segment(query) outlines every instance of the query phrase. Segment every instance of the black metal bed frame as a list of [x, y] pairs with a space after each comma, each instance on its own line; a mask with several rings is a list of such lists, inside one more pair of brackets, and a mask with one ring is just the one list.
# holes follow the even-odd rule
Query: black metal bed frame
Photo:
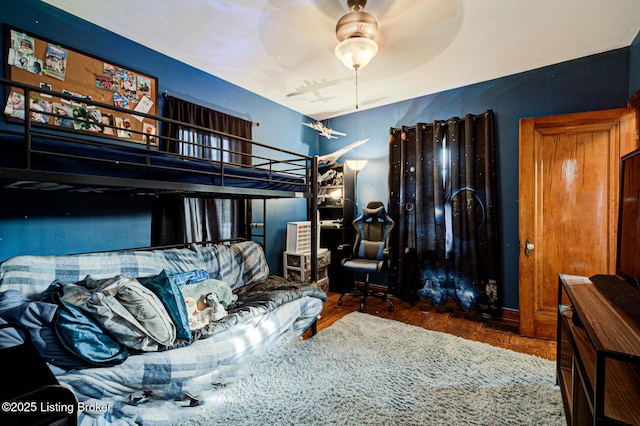
[[[162, 135], [156, 136], [157, 146], [151, 144], [149, 136], [146, 142], [129, 142], [121, 138], [106, 136], [91, 132], [12, 118], [8, 118], [4, 126], [0, 126], [0, 135], [24, 136], [26, 161], [25, 167], [2, 168], [1, 180], [18, 180], [24, 177], [40, 182], [48, 181], [85, 187], [97, 184], [101, 191], [112, 190], [126, 191], [128, 187], [161, 193], [166, 192], [192, 196], [218, 194], [224, 198], [272, 198], [311, 197], [311, 177], [313, 157], [206, 128], [158, 116], [134, 111], [99, 102], [41, 88], [1, 78], [0, 85], [6, 88], [7, 97], [10, 90], [23, 92], [25, 100], [31, 99], [32, 95], [45, 94], [109, 111], [139, 116], [155, 121], [159, 130], [164, 126], [171, 124], [193, 132], [241, 141], [251, 146], [251, 153], [234, 151], [223, 147], [213, 147]], [[71, 172], [63, 173], [37, 170], [32, 165], [31, 156], [38, 151], [32, 146], [32, 140], [37, 137], [62, 142], [73, 142], [94, 147], [104, 147], [125, 146], [146, 156], [144, 167], [158, 171], [174, 171], [208, 175], [221, 181], [220, 185], [199, 184], [113, 177], [98, 177]], [[183, 160], [195, 160], [191, 156], [163, 151], [163, 147], [172, 143], [180, 143], [209, 153], [208, 158], [196, 158], [200, 162], [218, 166], [217, 171], [192, 170], [188, 168], [170, 167], [154, 162], [159, 154]], [[225, 179], [232, 171], [239, 172], [243, 170], [256, 170], [265, 173], [264, 177], [233, 175], [236, 179], [269, 183], [276, 182], [276, 176], [287, 176], [301, 181], [295, 191], [266, 189], [241, 188], [225, 184]], [[82, 160], [114, 162], [94, 156], [89, 157], [60, 152], [47, 151], [46, 154]], [[223, 159], [229, 156], [242, 157], [242, 162], [230, 162]], [[144, 136], [141, 131], [128, 130], [133, 134]], [[52, 111], [48, 116], [64, 118]], [[116, 131], [117, 126], [103, 125]], [[128, 164], [124, 158], [119, 164]], [[140, 166], [140, 163], [129, 163], [133, 166]], [[87, 121], [77, 117], [74, 121]], [[253, 152], [262, 150], [263, 154], [257, 154]]]
[[[24, 140], [25, 165], [0, 166], [0, 187], [10, 189], [32, 189], [156, 196], [165, 194], [181, 196], [252, 200], [256, 199], [307, 198], [307, 217], [311, 221], [312, 259], [317, 253], [317, 158], [206, 128], [165, 118], [161, 116], [137, 112], [107, 104], [6, 79], [0, 77], [0, 87], [5, 87], [5, 100], [11, 91], [23, 93], [25, 102], [25, 119], [7, 117], [5, 122], [0, 124], [0, 144], [3, 137], [18, 137]], [[156, 146], [148, 136], [144, 141], [133, 142], [84, 130], [76, 130], [50, 124], [38, 123], [30, 119], [29, 99], [42, 94], [49, 95], [72, 102], [79, 102], [102, 110], [139, 116], [155, 121], [160, 134], [154, 137], [159, 141]], [[178, 172], [206, 175], [219, 181], [219, 185], [92, 174], [70, 170], [62, 172], [38, 169], [31, 160], [34, 153], [63, 158], [72, 158], [80, 162], [86, 161], [145, 168], [160, 173]], [[89, 147], [109, 147], [120, 146], [144, 156], [144, 163], [127, 161], [126, 156], [119, 160], [74, 154], [58, 151], [38, 151], [32, 142], [35, 138], [61, 142], [70, 142]], [[249, 153], [235, 151], [220, 147], [211, 147], [162, 135], [162, 128], [169, 124], [201, 134], [241, 141], [251, 146]], [[276, 178], [285, 176], [297, 182], [287, 184], [294, 190], [266, 189], [234, 186], [224, 181], [230, 178], [271, 184], [280, 182]], [[194, 170], [184, 167], [169, 167], [156, 161], [160, 156], [205, 163], [218, 167], [214, 171]], [[197, 158], [166, 151], [162, 148], [174, 143], [191, 144], [192, 148], [209, 152], [211, 159]], [[263, 176], [241, 175], [243, 170], [258, 172]], [[241, 162], [223, 161], [229, 157], [241, 157]], [[312, 262], [312, 277], [317, 278], [317, 266]], [[45, 114], [51, 117], [64, 118], [53, 111]], [[141, 137], [143, 132], [128, 130]], [[117, 131], [116, 126], [103, 125]], [[245, 224], [254, 227], [261, 226], [256, 224]], [[266, 203], [264, 214], [266, 219]]]

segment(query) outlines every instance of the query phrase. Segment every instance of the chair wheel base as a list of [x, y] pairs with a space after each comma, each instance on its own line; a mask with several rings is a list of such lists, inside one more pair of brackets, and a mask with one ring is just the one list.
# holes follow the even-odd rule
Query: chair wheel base
[[362, 297], [359, 304], [358, 312], [364, 312], [365, 304], [368, 297], [376, 297], [381, 299], [389, 303], [388, 312], [394, 312], [395, 308], [393, 302], [389, 300], [386, 294], [380, 294], [368, 292], [365, 293], [361, 292], [353, 292], [349, 293], [345, 293], [341, 295], [337, 302], [338, 307], [343, 305], [342, 298], [346, 296], [357, 297]]

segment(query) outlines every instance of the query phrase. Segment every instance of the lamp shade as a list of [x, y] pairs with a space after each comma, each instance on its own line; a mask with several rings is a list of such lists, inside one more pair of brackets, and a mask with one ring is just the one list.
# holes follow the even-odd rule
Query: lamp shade
[[367, 160], [346, 160], [346, 162], [347, 166], [353, 170], [353, 171], [358, 172], [362, 170], [366, 165], [367, 164]]
[[361, 69], [365, 67], [378, 52], [378, 46], [375, 41], [364, 37], [351, 37], [340, 42], [335, 49], [335, 53], [337, 57], [347, 68], [354, 69]]

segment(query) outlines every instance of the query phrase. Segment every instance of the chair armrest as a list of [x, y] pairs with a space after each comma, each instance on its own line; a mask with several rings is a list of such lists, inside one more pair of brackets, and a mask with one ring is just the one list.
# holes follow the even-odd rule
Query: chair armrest
[[337, 254], [341, 256], [342, 257], [351, 257], [352, 255], [353, 245], [351, 244], [341, 244], [337, 246], [336, 250]]
[[392, 263], [392, 258], [394, 254], [394, 252], [393, 248], [387, 248], [383, 250], [383, 258], [386, 264], [386, 267], [390, 267]]

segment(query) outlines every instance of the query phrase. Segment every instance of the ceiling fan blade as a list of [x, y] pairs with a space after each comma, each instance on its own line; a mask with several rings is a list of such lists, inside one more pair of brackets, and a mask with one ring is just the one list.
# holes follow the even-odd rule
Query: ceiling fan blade
[[[442, 11], [451, 9], [456, 7], [456, 0], [450, 0], [368, 0], [364, 10], [374, 16], [380, 24], [394, 25], [402, 25], [408, 19], [418, 18], [428, 20], [431, 15], [438, 14]], [[425, 10], [429, 11], [428, 15], [423, 14]], [[416, 11], [422, 11], [422, 13], [416, 13]]]
[[346, 0], [312, 0], [312, 2], [316, 8], [329, 18], [337, 20], [343, 15], [349, 12], [349, 10], [346, 4]]
[[[428, 15], [420, 14], [412, 14], [400, 16], [396, 12], [393, 16], [394, 19], [401, 19], [401, 23], [396, 23], [393, 19], [386, 20], [379, 25], [377, 41], [380, 49], [380, 55], [399, 49], [422, 48], [428, 49], [430, 43], [435, 43], [436, 47], [449, 44], [460, 29], [463, 17], [458, 12], [457, 6], [449, 0], [424, 0], [440, 6], [432, 9]], [[411, 47], [410, 42], [417, 43]], [[425, 38], [431, 41], [420, 41]]]

